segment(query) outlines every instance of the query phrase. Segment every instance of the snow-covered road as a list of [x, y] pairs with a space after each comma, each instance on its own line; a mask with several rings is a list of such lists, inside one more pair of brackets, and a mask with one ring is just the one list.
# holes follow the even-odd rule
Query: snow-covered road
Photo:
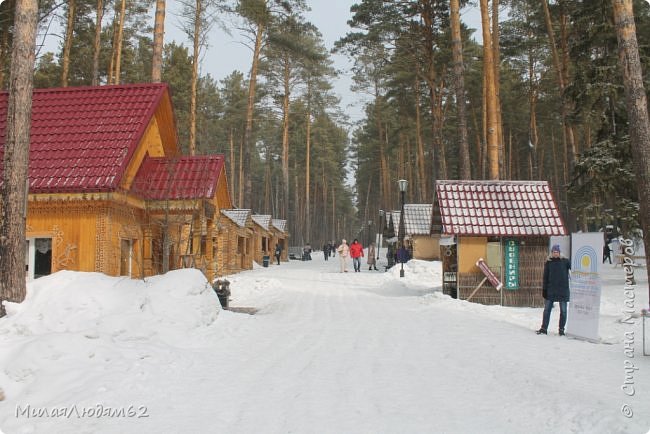
[[[105, 402], [144, 405], [149, 418], [52, 421], [15, 419], [0, 406], [0, 427], [8, 432], [47, 432], [224, 433], [547, 433], [581, 432], [598, 433], [645, 433], [650, 427], [650, 358], [642, 356], [639, 341], [633, 382], [638, 386], [636, 396], [626, 397], [620, 389], [624, 378], [622, 344], [595, 344], [557, 336], [537, 336], [532, 331], [539, 326], [541, 310], [483, 306], [449, 299], [439, 293], [440, 265], [414, 261], [406, 267], [406, 277], [400, 280], [398, 270], [338, 273], [338, 258], [326, 262], [316, 255], [314, 261], [294, 261], [231, 276], [232, 305], [259, 308], [257, 315], [221, 311], [215, 323], [188, 336], [182, 344], [172, 348], [156, 341], [138, 341], [137, 355], [115, 357], [132, 361], [113, 372], [106, 364], [105, 377], [91, 376], [84, 384]], [[633, 418], [624, 418], [619, 408], [628, 401], [635, 411]], [[608, 324], [603, 332], [617, 336], [620, 324]], [[56, 404], [56, 394], [50, 394], [48, 406]], [[122, 340], [118, 351], [125, 352]]]

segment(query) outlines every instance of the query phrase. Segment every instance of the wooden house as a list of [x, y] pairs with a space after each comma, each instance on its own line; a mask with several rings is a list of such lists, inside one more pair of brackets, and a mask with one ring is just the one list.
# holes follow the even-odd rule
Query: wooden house
[[272, 235], [270, 247], [274, 250], [276, 245], [279, 245], [281, 249], [281, 261], [288, 262], [288, 242], [287, 221], [282, 219], [271, 219], [271, 225]]
[[431, 260], [440, 260], [439, 234], [432, 234], [431, 231], [433, 204], [404, 204], [405, 232], [405, 238], [406, 239], [414, 259]]
[[272, 243], [271, 215], [252, 214], [253, 226], [253, 257], [254, 261], [261, 265], [263, 262], [263, 256], [272, 256], [275, 246], [270, 244]]
[[[547, 181], [452, 181], [442, 180], [436, 182], [441, 235], [455, 238], [455, 243], [443, 246], [443, 292], [452, 296], [486, 304], [538, 307], [543, 305], [541, 291], [543, 266], [549, 251], [549, 237], [566, 235], [566, 231]], [[499, 291], [485, 279], [486, 275], [476, 264], [482, 258], [484, 263], [503, 285]]]
[[[28, 239], [27, 276], [33, 278], [60, 270], [95, 271], [113, 275], [140, 277], [158, 273], [167, 263], [171, 269], [190, 263], [203, 267], [208, 275], [213, 269], [215, 229], [214, 218], [220, 208], [231, 208], [223, 173], [223, 157], [181, 157], [178, 147], [175, 122], [168, 86], [161, 83], [125, 85], [35, 89], [33, 93], [32, 119], [29, 164], [29, 187], [26, 235]], [[0, 93], [0, 150], [4, 149], [7, 93]]]
[[249, 270], [253, 268], [253, 228], [253, 222], [250, 209], [225, 209], [221, 211], [222, 217], [220, 221], [221, 232], [222, 234], [219, 255], [224, 261], [222, 265], [223, 272], [220, 275], [231, 274], [245, 270]]
[[[160, 274], [164, 268], [171, 269], [194, 267], [202, 270], [209, 280], [214, 279], [223, 267], [223, 257], [218, 253], [220, 229], [217, 225], [221, 208], [231, 208], [231, 204], [226, 180], [224, 155], [207, 155], [205, 156], [163, 157], [152, 157], [146, 156], [137, 172], [130, 191], [144, 200], [144, 211], [147, 226], [144, 226], [145, 249], [144, 258], [145, 275]], [[168, 258], [169, 267], [164, 267], [164, 257]]]

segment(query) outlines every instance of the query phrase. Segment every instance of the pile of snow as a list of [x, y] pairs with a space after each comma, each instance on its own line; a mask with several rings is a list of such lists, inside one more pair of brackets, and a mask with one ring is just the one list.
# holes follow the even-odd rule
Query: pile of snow
[[56, 402], [62, 405], [67, 402], [94, 401], [99, 390], [85, 387], [86, 382], [106, 376], [107, 372], [119, 375], [132, 370], [143, 360], [149, 359], [156, 364], [170, 363], [178, 349], [205, 345], [200, 338], [215, 322], [221, 308], [215, 293], [200, 271], [185, 269], [171, 272], [144, 280], [110, 277], [103, 274], [62, 271], [29, 283], [25, 301], [19, 304], [7, 303], [8, 315], [0, 321], [0, 386], [8, 396], [23, 396], [23, 401], [35, 406], [42, 399], [44, 389], [57, 397]]
[[7, 303], [7, 317], [0, 324], [0, 334], [41, 335], [52, 333], [82, 333], [89, 338], [104, 337], [119, 341], [159, 338], [171, 345], [184, 345], [184, 335], [198, 328], [208, 326], [214, 322], [220, 309], [218, 298], [201, 272], [194, 269], [184, 269], [141, 280], [134, 280], [124, 277], [110, 277], [100, 273], [85, 273], [62, 271], [32, 282], [28, 285], [26, 300], [19, 304]]

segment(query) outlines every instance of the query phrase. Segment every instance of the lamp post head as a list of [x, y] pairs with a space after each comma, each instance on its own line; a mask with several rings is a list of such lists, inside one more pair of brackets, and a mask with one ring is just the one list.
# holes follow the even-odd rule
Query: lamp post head
[[408, 185], [408, 181], [404, 179], [401, 179], [398, 181], [400, 193], [401, 192], [405, 192], [407, 189]]

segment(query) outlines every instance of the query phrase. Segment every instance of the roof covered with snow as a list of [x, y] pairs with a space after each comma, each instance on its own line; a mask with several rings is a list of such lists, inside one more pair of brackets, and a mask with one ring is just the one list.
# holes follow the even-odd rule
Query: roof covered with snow
[[432, 204], [404, 204], [405, 222], [405, 233], [408, 235], [430, 235], [431, 229], [431, 222]]
[[436, 182], [437, 195], [444, 234], [484, 236], [547, 236], [567, 234], [547, 181], [459, 181], [441, 180]]
[[286, 232], [287, 220], [281, 219], [271, 219], [271, 225], [277, 229], [282, 232]]
[[256, 215], [252, 215], [252, 220], [264, 229], [268, 231], [269, 230], [269, 226], [271, 222], [271, 215], [264, 215], [254, 214]]
[[220, 212], [228, 218], [241, 227], [246, 227], [247, 220], [251, 214], [251, 209], [224, 209]]

